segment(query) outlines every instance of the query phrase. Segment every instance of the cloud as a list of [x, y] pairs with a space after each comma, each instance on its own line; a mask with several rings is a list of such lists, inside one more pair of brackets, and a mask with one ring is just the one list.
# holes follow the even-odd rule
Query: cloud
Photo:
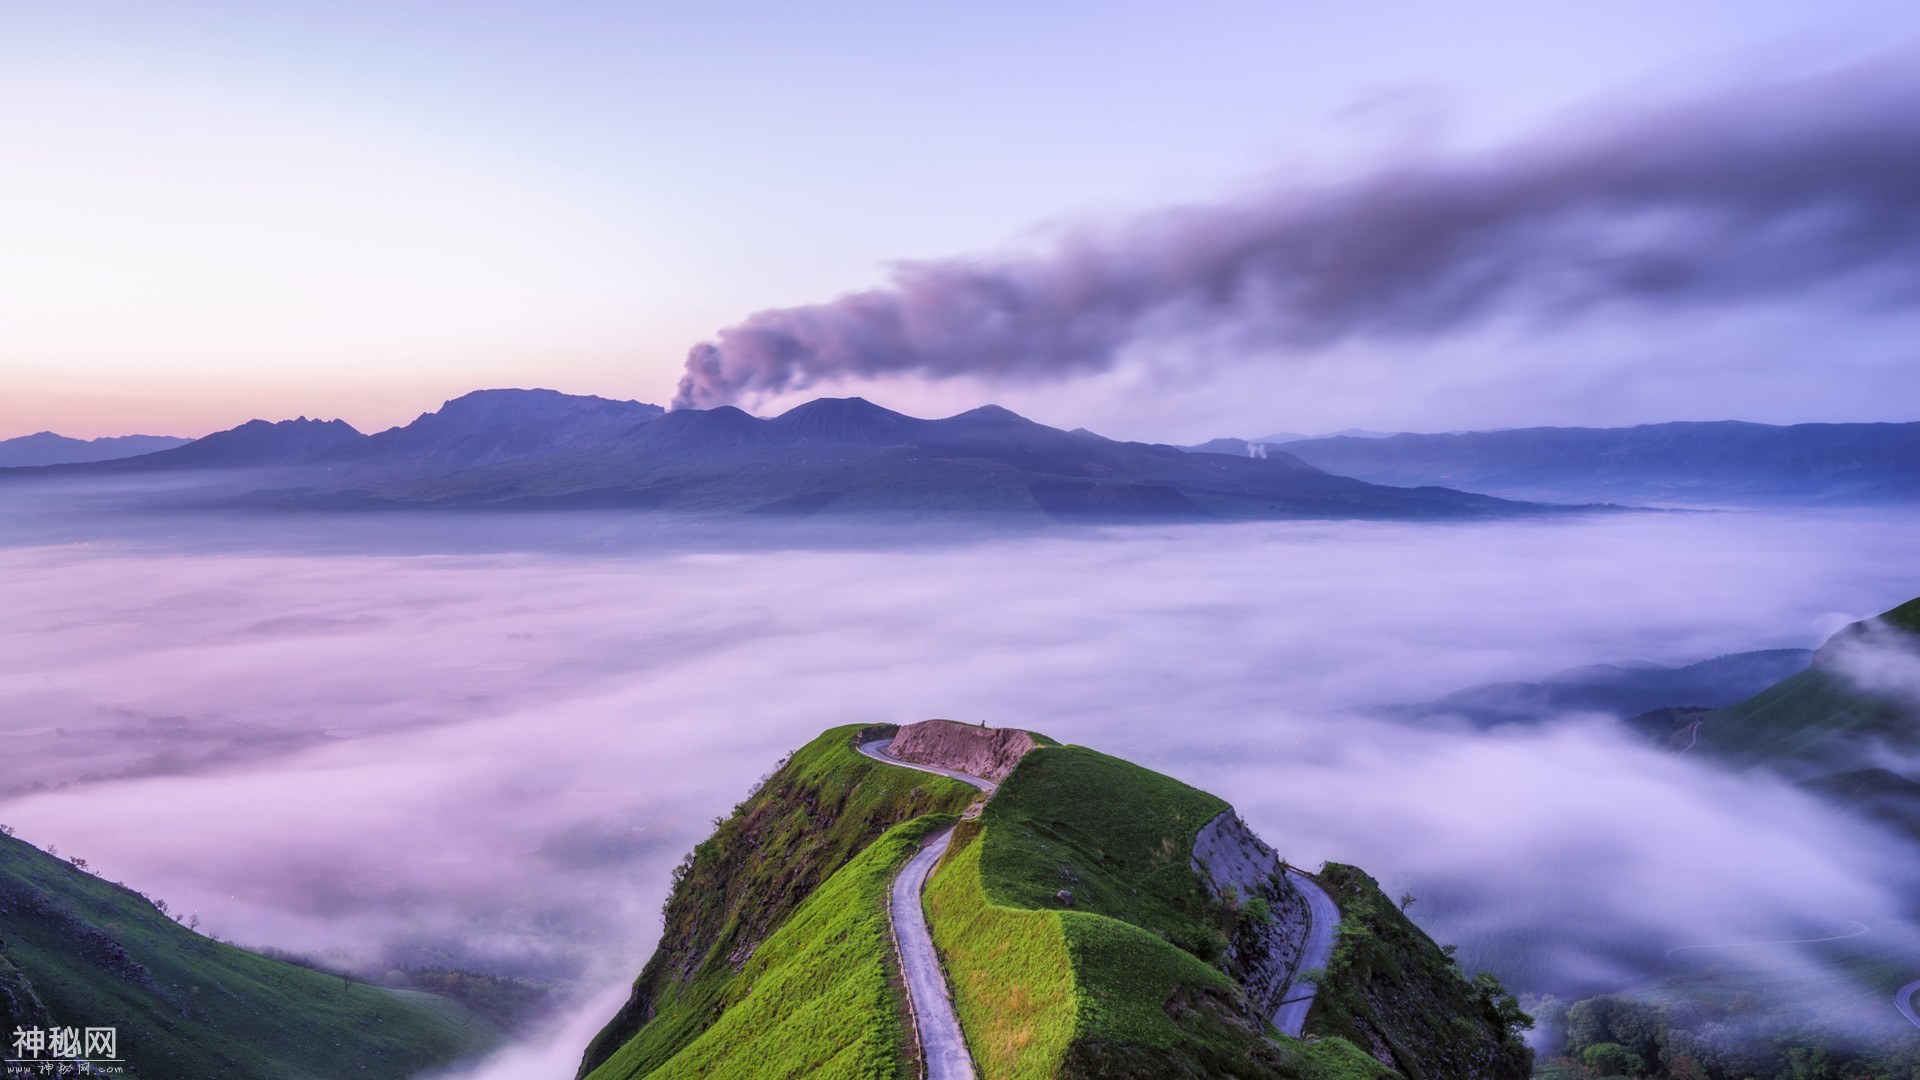
[[[1070, 531], [892, 546], [807, 547], [749, 535], [662, 546], [626, 517], [471, 518], [449, 535], [445, 517], [249, 518], [246, 531], [199, 519], [115, 519], [131, 540], [0, 548], [0, 747], [48, 790], [0, 795], [0, 820], [202, 918], [223, 936], [369, 963], [421, 958], [568, 979], [586, 995], [575, 1028], [606, 1018], [592, 994], [632, 979], [652, 945], [671, 867], [781, 754], [832, 724], [954, 716], [1029, 727], [1141, 761], [1222, 794], [1291, 859], [1349, 861], [1422, 898], [1412, 912], [1468, 959], [1539, 989], [1658, 970], [1664, 949], [1744, 934], [1768, 940], [1848, 919], [1894, 928], [1914, 885], [1874, 833], [1779, 783], [1720, 775], [1581, 717], [1496, 733], [1391, 725], [1356, 709], [1608, 659], [1692, 660], [1746, 648], [1811, 645], [1857, 613], [1884, 609], [1911, 592], [1911, 516], [1830, 514], [1794, 518], [1709, 513], [1452, 525], [1314, 522]], [[516, 1050], [549, 1064], [494, 1075], [565, 1075], [566, 1047]], [[183, 730], [207, 753], [156, 759], [155, 744]]]
[[817, 304], [758, 312], [689, 351], [675, 406], [708, 407], [842, 380], [899, 377], [1046, 382], [1106, 372], [1130, 354], [1171, 348], [1186, 361], [1256, 352], [1304, 355], [1351, 341], [1424, 342], [1500, 320], [1547, 328], [1598, 313], [1704, 312], [1840, 292], [1845, 310], [1909, 304], [1920, 286], [1920, 141], [1914, 137], [1920, 86], [1906, 56], [1613, 118], [1579, 117], [1528, 142], [1468, 158], [1408, 160], [1336, 183], [1273, 190], [1218, 204], [1168, 210], [1113, 227], [1069, 230], [1037, 253], [901, 263], [884, 286]]

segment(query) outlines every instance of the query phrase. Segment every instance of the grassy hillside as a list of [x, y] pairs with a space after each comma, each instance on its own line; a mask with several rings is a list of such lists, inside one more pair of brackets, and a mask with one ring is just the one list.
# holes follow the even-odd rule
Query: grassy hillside
[[278, 1080], [332, 1080], [343, 1075], [402, 1078], [488, 1050], [499, 1040], [497, 1029], [444, 997], [370, 986], [266, 957], [200, 936], [177, 923], [136, 892], [102, 880], [16, 839], [0, 835], [0, 1028], [10, 1036], [15, 1026], [117, 1026], [119, 1054], [129, 1062], [128, 1075], [148, 1080], [274, 1077]]
[[1227, 806], [1215, 797], [1121, 760], [1079, 747], [1046, 747], [1028, 754], [1005, 782], [977, 824], [962, 824], [951, 851], [929, 886], [928, 903], [936, 941], [945, 956], [963, 1028], [983, 1078], [1100, 1077], [1366, 1078], [1389, 1075], [1354, 1046], [1336, 1038], [1312, 1044], [1276, 1039], [1263, 1019], [1252, 1015], [1237, 985], [1216, 965], [1238, 912], [1211, 905], [1189, 862], [1196, 833]]
[[[1307, 1041], [1280, 1038], [1229, 972], [1227, 941], [1262, 909], [1212, 899], [1191, 865], [1196, 833], [1229, 807], [1218, 798], [1117, 758], [1040, 739], [974, 820], [961, 820], [924, 893], [928, 920], [970, 1050], [982, 1080], [1238, 1077], [1247, 1080], [1386, 1080], [1394, 1076], [1507, 1080], [1525, 1075], [1525, 1050], [1507, 1041], [1498, 989], [1464, 982], [1442, 952], [1401, 917], [1362, 874], [1344, 896], [1366, 919], [1327, 998], [1346, 1012]], [[978, 797], [969, 786], [862, 758], [853, 750], [861, 729], [840, 727], [802, 748], [696, 850], [678, 873], [660, 948], [646, 965], [626, 1010], [596, 1039], [583, 1072], [593, 1080], [646, 1077], [817, 1076], [868, 1080], [915, 1075], [911, 1032], [888, 935], [888, 885], [922, 840]], [[1424, 1054], [1420, 1071], [1398, 1073], [1374, 1058], [1366, 1037], [1384, 1032], [1394, 1047]], [[1415, 992], [1390, 999], [1393, 1008], [1414, 1007], [1414, 1017], [1387, 1016], [1375, 992], [1403, 985], [1374, 975], [1385, 970], [1409, 973]], [[1427, 1037], [1436, 1029], [1452, 1033], [1459, 1045], [1440, 1048]], [[1483, 1065], [1516, 1060], [1519, 1072]]]
[[[630, 1000], [590, 1044], [580, 1073], [600, 1079], [651, 1075], [689, 1047], [741, 997], [737, 983], [759, 948], [833, 875], [895, 826], [930, 813], [957, 813], [977, 796], [975, 789], [957, 781], [885, 765], [858, 754], [854, 742], [864, 729], [851, 725], [829, 730], [796, 752], [693, 851], [676, 871], [675, 886], [666, 906], [661, 941], [636, 981]], [[601, 1070], [618, 1054], [617, 1066]]]
[[1811, 669], [1780, 682], [1746, 701], [1696, 717], [1701, 723], [1697, 752], [1737, 768], [1759, 768], [1773, 771], [1834, 802], [1920, 838], [1920, 778], [1889, 771], [1885, 748], [1920, 750], [1920, 710], [1909, 700], [1866, 692], [1836, 669], [1836, 654], [1851, 647], [1894, 649], [1904, 637], [1910, 649], [1920, 649], [1920, 601], [1915, 599], [1872, 620], [1847, 627], [1820, 649]]
[[1488, 975], [1467, 980], [1445, 952], [1384, 895], [1371, 877], [1351, 866], [1328, 863], [1318, 879], [1342, 910], [1339, 934], [1308, 1027], [1310, 1032], [1342, 1037], [1372, 1050], [1410, 1080], [1522, 1080], [1529, 1075], [1533, 1057], [1519, 1036], [1532, 1022], [1518, 1008], [1517, 1001]]
[[[648, 1075], [656, 1077], [815, 1077], [824, 1080], [886, 1080], [913, 1075], [913, 1048], [896, 987], [897, 969], [887, 922], [886, 900], [892, 879], [928, 834], [954, 822], [950, 815], [924, 815], [888, 831], [815, 890], [765, 942], [723, 990], [720, 1019]], [[633, 1076], [648, 1047], [634, 1039], [592, 1074], [595, 1079]]]
[[1855, 748], [1865, 740], [1884, 739], [1905, 743], [1920, 740], [1912, 705], [1866, 694], [1834, 670], [1834, 653], [1866, 640], [1878, 628], [1892, 629], [1897, 636], [1914, 635], [1913, 645], [1920, 646], [1920, 600], [1916, 598], [1871, 620], [1844, 628], [1816, 653], [1812, 668], [1772, 686], [1747, 700], [1706, 715], [1698, 750], [1737, 766], [1765, 765], [1805, 773], [1852, 762]]

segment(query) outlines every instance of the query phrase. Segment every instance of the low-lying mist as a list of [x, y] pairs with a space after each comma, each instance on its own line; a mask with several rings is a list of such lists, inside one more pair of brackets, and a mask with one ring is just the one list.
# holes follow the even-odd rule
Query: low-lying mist
[[[364, 966], [437, 962], [572, 981], [588, 1004], [492, 1075], [563, 1077], [651, 946], [672, 865], [787, 751], [830, 725], [945, 716], [1027, 727], [1135, 759], [1223, 795], [1290, 860], [1355, 862], [1376, 875], [1437, 938], [1526, 991], [1567, 995], [1655, 978], [1695, 946], [1816, 939], [1860, 926], [1911, 942], [1915, 861], [1903, 842], [1765, 776], [1735, 776], [1651, 745], [1605, 716], [1565, 716], [1491, 729], [1392, 720], [1361, 708], [1610, 660], [1693, 661], [1732, 651], [1816, 645], [1843, 624], [1920, 594], [1910, 552], [1914, 515], [1620, 514], [1481, 524], [1276, 523], [927, 536], [903, 547], [782, 545], [777, 536], [651, 542], [632, 517], [444, 515], [424, 524], [316, 515], [245, 527], [227, 519], [113, 519], [109, 542], [18, 543], [0, 550], [0, 821], [204, 920], [203, 930]], [[1802, 946], [1765, 946], [1787, 964]]]

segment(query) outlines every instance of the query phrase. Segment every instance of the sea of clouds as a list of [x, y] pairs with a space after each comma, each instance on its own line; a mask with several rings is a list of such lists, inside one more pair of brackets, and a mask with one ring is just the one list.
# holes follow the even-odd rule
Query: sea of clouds
[[1140, 761], [1224, 796], [1290, 860], [1354, 862], [1374, 873], [1436, 936], [1526, 990], [1568, 994], [1648, 980], [1679, 946], [1818, 938], [1864, 924], [1892, 947], [1911, 940], [1914, 859], [1900, 841], [1767, 777], [1733, 775], [1653, 746], [1606, 716], [1563, 716], [1485, 731], [1441, 721], [1401, 722], [1361, 709], [1608, 660], [1686, 662], [1740, 650], [1816, 645], [1841, 626], [1920, 594], [1910, 550], [1914, 514], [1834, 512], [1604, 515], [1463, 524], [1305, 522], [843, 538], [698, 529], [668, 537], [601, 515], [118, 519], [113, 528], [15, 529], [0, 547], [0, 821], [204, 920], [203, 931], [367, 967], [434, 961], [567, 981], [578, 1005], [483, 1075], [565, 1077], [650, 950], [672, 865], [787, 751], [830, 725], [945, 717], [1032, 728]]

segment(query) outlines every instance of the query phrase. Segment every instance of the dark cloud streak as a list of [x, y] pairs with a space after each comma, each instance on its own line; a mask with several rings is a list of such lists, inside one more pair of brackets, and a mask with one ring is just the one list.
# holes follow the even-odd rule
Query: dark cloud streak
[[1920, 280], [1920, 84], [1905, 56], [1659, 110], [1568, 123], [1549, 135], [1470, 159], [1410, 161], [1338, 183], [1276, 190], [1224, 204], [1171, 210], [1113, 228], [1070, 231], [1040, 254], [900, 263], [886, 286], [819, 304], [760, 312], [690, 350], [675, 406], [706, 407], [840, 379], [894, 375], [1038, 382], [1100, 373], [1115, 366], [1132, 347], [1205, 339], [1235, 350], [1311, 350], [1354, 338], [1419, 341], [1505, 315], [1548, 326], [1616, 304], [1647, 310], [1699, 309], [1774, 299], [1832, 286], [1852, 286], [1856, 303], [1913, 297]]

